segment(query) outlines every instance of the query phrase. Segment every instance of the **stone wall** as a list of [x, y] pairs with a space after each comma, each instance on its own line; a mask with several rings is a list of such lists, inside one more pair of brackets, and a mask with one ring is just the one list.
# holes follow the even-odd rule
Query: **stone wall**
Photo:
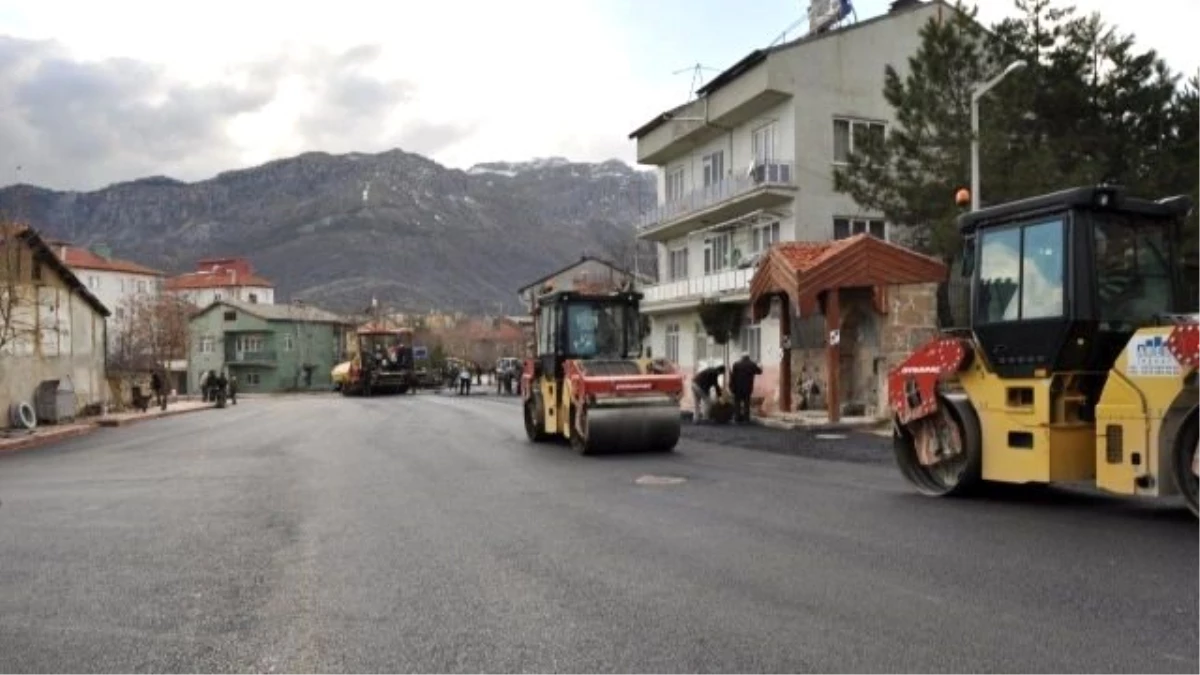
[[882, 358], [879, 394], [879, 409], [890, 416], [890, 408], [887, 404], [886, 373], [906, 359], [912, 352], [938, 334], [936, 300], [937, 283], [894, 285], [888, 288], [888, 301], [889, 311], [883, 325], [881, 346]]
[[[844, 289], [840, 298], [840, 313], [843, 321], [841, 342], [842, 356], [840, 401], [844, 405], [855, 404], [872, 409], [876, 404], [876, 378], [873, 366], [879, 353], [884, 321], [873, 308], [870, 289]], [[807, 409], [823, 409], [827, 406], [828, 384], [827, 330], [824, 315], [816, 315], [798, 320], [793, 326], [792, 372], [793, 400], [795, 409], [800, 409], [799, 384], [807, 379], [812, 379], [818, 387], [818, 394], [809, 400]], [[849, 330], [846, 321], [853, 316], [858, 330]]]
[[[842, 333], [842, 355], [840, 400], [845, 411], [847, 405], [862, 408], [861, 414], [883, 418], [891, 415], [887, 400], [887, 372], [937, 333], [936, 284], [891, 285], [888, 289], [888, 313], [880, 316], [873, 307], [870, 292], [866, 289], [846, 289], [841, 297]], [[799, 384], [806, 379], [813, 379], [820, 392], [809, 401], [808, 409], [824, 409], [827, 404], [828, 389], [827, 338], [823, 315], [815, 315], [797, 320], [793, 325], [793, 348], [791, 353], [793, 401], [796, 410], [800, 405]], [[846, 322], [852, 317], [857, 326], [856, 330]], [[772, 379], [777, 380], [778, 369], [773, 369]], [[779, 401], [776, 391], [770, 400]], [[764, 406], [770, 411], [778, 406]]]
[[39, 312], [37, 330], [7, 344], [0, 355], [0, 428], [11, 426], [7, 411], [12, 404], [22, 402], [35, 403], [34, 397], [37, 386], [43, 381], [69, 379], [75, 393], [75, 407], [79, 413], [108, 399], [108, 387], [105, 378], [105, 321], [90, 304], [63, 286], [61, 280], [56, 278], [37, 288], [37, 303], [17, 309]]

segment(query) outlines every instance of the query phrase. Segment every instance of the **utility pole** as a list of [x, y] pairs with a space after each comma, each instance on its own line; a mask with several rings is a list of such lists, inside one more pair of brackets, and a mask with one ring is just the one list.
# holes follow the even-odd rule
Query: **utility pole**
[[1018, 60], [1011, 63], [1000, 73], [972, 91], [970, 108], [972, 137], [971, 142], [971, 211], [977, 211], [980, 207], [980, 194], [979, 125], [979, 101], [981, 97], [997, 85], [1010, 74], [1027, 66], [1027, 62], [1023, 60]]

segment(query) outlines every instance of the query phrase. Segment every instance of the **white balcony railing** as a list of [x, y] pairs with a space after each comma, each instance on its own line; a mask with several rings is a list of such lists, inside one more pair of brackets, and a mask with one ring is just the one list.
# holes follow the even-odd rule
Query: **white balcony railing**
[[719, 182], [688, 193], [676, 200], [657, 206], [640, 216], [637, 228], [644, 230], [721, 204], [757, 190], [772, 187], [795, 187], [794, 162], [772, 161], [757, 164], [748, 171], [730, 176]]
[[724, 271], [699, 277], [666, 282], [643, 288], [644, 302], [649, 303], [699, 299], [707, 296], [748, 291], [755, 270], [751, 268]]

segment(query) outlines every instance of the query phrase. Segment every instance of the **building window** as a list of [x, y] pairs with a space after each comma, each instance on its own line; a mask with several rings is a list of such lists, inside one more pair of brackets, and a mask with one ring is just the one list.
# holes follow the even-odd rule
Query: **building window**
[[723, 233], [709, 237], [705, 240], [704, 257], [704, 274], [711, 274], [729, 268], [731, 263], [732, 237], [730, 233]]
[[229, 322], [236, 321], [237, 315], [235, 311], [225, 311], [224, 314], [224, 321]]
[[263, 351], [265, 342], [261, 336], [242, 336], [237, 339], [236, 344], [237, 351], [242, 352], [258, 352]]
[[696, 323], [694, 327], [695, 331], [694, 342], [694, 360], [698, 371], [702, 365], [709, 357], [709, 345], [711, 338], [706, 334], [702, 323]]
[[214, 301], [217, 301], [222, 299], [222, 294], [219, 292], [214, 292], [213, 297], [214, 297]]
[[137, 289], [139, 293], [146, 293], [147, 289], [147, 284], [145, 280], [139, 280], [137, 283]]
[[126, 290], [126, 280], [122, 278], [122, 279], [119, 280], [119, 289], [123, 294]]
[[861, 120], [841, 119], [834, 118], [833, 122], [834, 138], [834, 162], [840, 164], [848, 162], [849, 156], [855, 152], [864, 150], [868, 139], [881, 143], [885, 136], [886, 127], [884, 123]]
[[125, 312], [123, 307], [116, 307], [114, 311], [115, 317], [119, 320], [123, 320], [125, 316]]
[[246, 372], [245, 377], [246, 383], [249, 385], [256, 386], [261, 384], [260, 374], [256, 372]]
[[717, 151], [703, 157], [703, 183], [706, 188], [722, 181], [725, 172], [724, 165], [724, 155], [723, 151]]
[[679, 360], [679, 349], [680, 331], [678, 323], [667, 324], [665, 336], [665, 357], [669, 362], [678, 364]]
[[854, 235], [866, 233], [880, 239], [886, 240], [886, 228], [885, 221], [881, 219], [857, 219], [838, 217], [834, 219], [834, 239], [844, 239]]
[[199, 352], [203, 354], [212, 354], [215, 350], [215, 339], [210, 336], [203, 336], [199, 343]]
[[666, 176], [665, 185], [665, 196], [668, 203], [674, 202], [682, 199], [684, 192], [684, 167], [678, 167], [669, 171]]
[[255, 304], [258, 302], [258, 298], [256, 293], [249, 293], [248, 297], [248, 301], [253, 304]]
[[752, 153], [756, 164], [768, 163], [774, 160], [776, 155], [775, 152], [777, 140], [777, 126], [775, 121], [756, 129], [752, 133]]
[[679, 280], [686, 279], [688, 275], [688, 248], [681, 248], [668, 251], [668, 280]]
[[98, 277], [89, 274], [87, 284], [89, 289], [94, 290], [98, 290], [100, 283], [100, 281]]
[[294, 345], [293, 340], [293, 336], [290, 334], [284, 334], [283, 337], [283, 343], [282, 341], [284, 351], [292, 351]]
[[756, 363], [761, 363], [761, 326], [757, 324], [744, 324], [741, 329], [739, 339], [741, 351], [747, 352]]
[[754, 227], [752, 231], [752, 245], [751, 252], [756, 253], [765, 251], [772, 245], [780, 241], [780, 223], [777, 221], [763, 225]]

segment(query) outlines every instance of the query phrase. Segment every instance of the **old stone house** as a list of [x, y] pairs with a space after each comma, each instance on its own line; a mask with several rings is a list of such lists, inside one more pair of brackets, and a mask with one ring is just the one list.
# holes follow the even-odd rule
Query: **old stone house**
[[522, 302], [527, 310], [532, 310], [535, 298], [547, 287], [557, 290], [574, 290], [600, 292], [633, 286], [638, 281], [643, 282], [647, 279], [639, 279], [632, 273], [604, 260], [590, 256], [582, 256], [578, 261], [529, 283], [517, 290]]
[[34, 395], [41, 382], [59, 379], [61, 387], [74, 389], [76, 411], [106, 402], [108, 394], [105, 366], [107, 336], [105, 327], [110, 311], [62, 261], [36, 230], [26, 225], [0, 225], [0, 410], [5, 414], [0, 426], [9, 426], [8, 411], [12, 405], [26, 402], [36, 407]]
[[[936, 298], [937, 284], [947, 279], [948, 269], [940, 261], [865, 233], [845, 239], [821, 242], [785, 242], [772, 246], [751, 281], [750, 292], [753, 321], [769, 317], [780, 323], [780, 358], [776, 363], [765, 362], [763, 382], [756, 388], [765, 410], [795, 411], [803, 400], [811, 408], [824, 408], [833, 421], [844, 415], [888, 416], [886, 377], [910, 352], [937, 333]], [[800, 385], [806, 382], [815, 383], [820, 394], [805, 400]]]

